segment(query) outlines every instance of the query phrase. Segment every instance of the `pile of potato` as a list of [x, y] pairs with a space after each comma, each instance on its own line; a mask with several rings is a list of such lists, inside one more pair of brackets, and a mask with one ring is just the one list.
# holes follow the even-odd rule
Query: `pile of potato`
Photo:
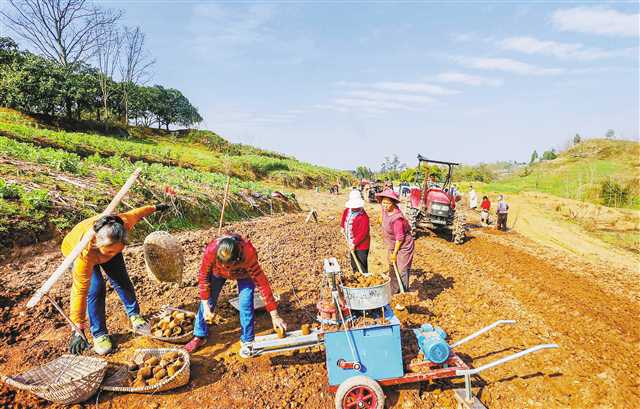
[[343, 285], [350, 288], [364, 288], [376, 286], [383, 284], [389, 279], [381, 274], [376, 273], [372, 273], [371, 275], [365, 276], [361, 274], [357, 274], [349, 275], [343, 277]]
[[177, 337], [190, 332], [193, 331], [193, 325], [195, 317], [194, 315], [180, 311], [174, 311], [170, 314], [165, 316], [152, 325], [152, 331], [153, 336], [166, 338], [171, 337]]
[[146, 357], [141, 365], [134, 363], [128, 364], [128, 376], [131, 387], [137, 388], [156, 385], [164, 379], [172, 376], [176, 373], [183, 367], [185, 363], [179, 352], [167, 352], [159, 358], [156, 356], [151, 356]]

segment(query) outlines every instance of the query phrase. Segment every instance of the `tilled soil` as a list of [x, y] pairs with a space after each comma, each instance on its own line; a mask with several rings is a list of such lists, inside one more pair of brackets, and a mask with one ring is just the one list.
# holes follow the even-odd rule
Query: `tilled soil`
[[[489, 408], [640, 408], [640, 373], [636, 359], [640, 351], [640, 307], [634, 290], [625, 295], [620, 288], [637, 289], [638, 272], [607, 271], [606, 260], [599, 266], [542, 247], [516, 234], [474, 227], [464, 245], [456, 246], [435, 235], [417, 239], [410, 293], [395, 299], [406, 307], [396, 313], [406, 328], [428, 322], [443, 327], [454, 341], [498, 319], [516, 319], [517, 325], [501, 327], [457, 349], [466, 362], [476, 367], [539, 343], [558, 343], [560, 349], [542, 351], [485, 372], [474, 378], [474, 391]], [[193, 355], [191, 381], [186, 387], [150, 396], [101, 392], [86, 408], [98, 402], [100, 408], [333, 408], [333, 395], [328, 393], [324, 355], [320, 350], [273, 355], [244, 360], [237, 356], [239, 329], [237, 313], [227, 301], [235, 295], [235, 283], [226, 284], [216, 311], [224, 320], [212, 328], [207, 346]], [[322, 278], [322, 259], [335, 255], [347, 267], [345, 244], [339, 232], [339, 212], [344, 197], [319, 196], [322, 202], [319, 222], [304, 223], [304, 213], [258, 219], [234, 225], [234, 230], [252, 239], [274, 291], [281, 295], [280, 312], [292, 330], [313, 322]], [[15, 374], [46, 362], [65, 352], [68, 333], [63, 320], [44, 302], [33, 310], [25, 311], [26, 300], [63, 259], [53, 252], [38, 255], [19, 257], [0, 267], [0, 374]], [[124, 254], [144, 313], [150, 315], [166, 304], [194, 309], [197, 304], [197, 273], [203, 248], [215, 234], [214, 229], [177, 234], [185, 251], [186, 273], [183, 285], [154, 283], [145, 273], [141, 247], [130, 246]], [[388, 408], [456, 408], [450, 389], [461, 385], [460, 381], [442, 381], [431, 384], [386, 388]], [[108, 297], [108, 324], [119, 349], [108, 359], [125, 363], [136, 348], [168, 345], [128, 334], [127, 320], [116, 294], [110, 290]], [[0, 390], [0, 407], [47, 407], [46, 402], [4, 386]], [[54, 298], [68, 310], [69, 274], [53, 291]], [[258, 313], [257, 330], [261, 333], [271, 332], [267, 314]], [[372, 222], [373, 241], [380, 241], [379, 226]], [[384, 255], [375, 250], [371, 257], [378, 267]], [[418, 350], [405, 340], [405, 350], [415, 356]], [[370, 208], [373, 221], [379, 210]]]

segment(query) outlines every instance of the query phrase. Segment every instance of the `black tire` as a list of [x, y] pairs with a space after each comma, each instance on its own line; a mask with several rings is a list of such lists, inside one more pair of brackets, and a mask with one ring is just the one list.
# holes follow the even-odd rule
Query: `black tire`
[[417, 236], [418, 231], [417, 226], [420, 211], [421, 210], [410, 207], [409, 206], [406, 210], [406, 217], [409, 223], [411, 230], [411, 236], [415, 239]]
[[462, 207], [459, 207], [456, 211], [454, 215], [453, 223], [452, 228], [452, 241], [456, 244], [463, 244], [465, 239], [465, 216]]
[[351, 397], [358, 394], [357, 392], [361, 391], [365, 394], [362, 408], [371, 409], [383, 409], [386, 397], [380, 385], [374, 380], [366, 376], [360, 375], [349, 378], [340, 384], [336, 392], [335, 401], [336, 409], [345, 409], [344, 403]]

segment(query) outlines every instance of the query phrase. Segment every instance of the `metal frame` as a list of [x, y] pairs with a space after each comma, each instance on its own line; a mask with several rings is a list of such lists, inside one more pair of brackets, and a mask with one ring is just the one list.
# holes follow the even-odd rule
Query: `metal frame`
[[[456, 353], [453, 348], [461, 345], [501, 325], [511, 324], [515, 324], [516, 320], [499, 320], [491, 324], [456, 342], [451, 345], [452, 350], [449, 359], [443, 364], [436, 364], [426, 361], [411, 365], [409, 369], [413, 371], [428, 368], [423, 372], [410, 372], [401, 377], [388, 379], [376, 380], [381, 386], [388, 386], [411, 383], [430, 381], [436, 379], [441, 379], [459, 377], [464, 377], [465, 387], [465, 398], [468, 402], [474, 399], [471, 388], [471, 376], [492, 368], [522, 357], [531, 353], [546, 349], [558, 348], [558, 344], [541, 344], [496, 360], [488, 363], [477, 368], [473, 368], [466, 364]], [[338, 386], [333, 386], [329, 385], [328, 390], [334, 394], [337, 390]]]
[[[459, 163], [443, 161], [433, 160], [426, 158], [419, 154], [417, 155], [418, 162], [418, 167], [416, 173], [416, 183], [418, 177], [421, 166], [420, 166], [422, 162], [439, 164], [448, 166], [448, 171], [447, 178], [444, 183], [442, 187], [443, 190], [451, 184], [451, 180], [454, 166], [458, 166], [461, 164]], [[423, 184], [423, 191], [427, 191], [426, 190], [427, 177], [425, 177]], [[422, 196], [421, 199], [422, 202]]]

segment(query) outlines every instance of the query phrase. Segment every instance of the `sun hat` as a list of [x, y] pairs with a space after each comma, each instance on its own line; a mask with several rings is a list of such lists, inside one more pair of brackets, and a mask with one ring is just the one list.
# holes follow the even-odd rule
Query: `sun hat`
[[381, 202], [384, 197], [388, 198], [392, 200], [397, 203], [401, 202], [397, 194], [391, 189], [386, 189], [382, 192], [376, 194], [376, 198], [378, 202]]
[[347, 202], [345, 204], [345, 208], [355, 209], [364, 207], [364, 202], [359, 191], [357, 190], [352, 190], [349, 194], [349, 198]]

